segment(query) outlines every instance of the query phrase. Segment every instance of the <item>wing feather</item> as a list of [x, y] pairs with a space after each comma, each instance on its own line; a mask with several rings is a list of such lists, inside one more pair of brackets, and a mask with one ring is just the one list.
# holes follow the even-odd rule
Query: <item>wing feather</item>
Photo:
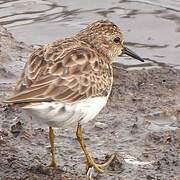
[[[33, 53], [26, 64], [24, 71], [21, 76], [17, 84], [14, 95], [10, 98], [5, 101], [7, 103], [26, 103], [46, 101], [58, 101], [70, 103], [82, 100], [91, 97], [104, 96], [110, 93], [110, 89], [108, 88], [112, 83], [112, 70], [108, 63], [103, 62], [107, 60], [105, 56], [103, 60], [94, 50], [80, 44], [76, 42], [77, 40], [72, 38], [60, 41], [45, 46], [40, 48]], [[73, 41], [76, 45], [72, 45]], [[68, 40], [70, 44], [68, 47]]]

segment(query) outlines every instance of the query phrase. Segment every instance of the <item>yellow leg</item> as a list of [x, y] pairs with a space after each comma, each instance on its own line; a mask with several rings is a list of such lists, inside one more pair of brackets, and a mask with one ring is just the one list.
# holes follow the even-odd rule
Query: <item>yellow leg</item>
[[54, 135], [52, 127], [49, 127], [49, 138], [51, 146], [52, 159], [51, 162], [48, 166], [49, 167], [57, 167], [57, 164], [55, 158], [55, 152], [54, 141], [55, 135]]
[[80, 143], [82, 150], [83, 150], [87, 160], [86, 165], [86, 171], [88, 172], [89, 169], [93, 167], [99, 172], [102, 173], [104, 172], [101, 168], [108, 166], [112, 161], [114, 159], [115, 155], [112, 155], [106, 163], [102, 164], [96, 164], [91, 156], [87, 150], [85, 145], [84, 142], [82, 135], [82, 129], [80, 124], [78, 124], [77, 130], [76, 134], [78, 142]]

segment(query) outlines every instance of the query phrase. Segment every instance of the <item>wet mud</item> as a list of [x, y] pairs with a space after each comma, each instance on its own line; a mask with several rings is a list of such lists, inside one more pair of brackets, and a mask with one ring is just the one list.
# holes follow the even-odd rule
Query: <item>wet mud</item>
[[[106, 168], [104, 174], [99, 174], [94, 171], [92, 176], [96, 180], [113, 180], [117, 179], [126, 180], [145, 180], [149, 179], [164, 180], [176, 180], [180, 179], [179, 163], [180, 145], [180, 70], [170, 66], [164, 66], [156, 68], [128, 71], [114, 63], [114, 82], [111, 94], [107, 105], [94, 120], [83, 126], [83, 134], [87, 148], [94, 158], [96, 162], [103, 163], [112, 154], [116, 154], [116, 157], [110, 166]], [[0, 179], [4, 180], [15, 179], [38, 179], [49, 180], [86, 179], [85, 168], [85, 157], [78, 143], [75, 135], [76, 129], [76, 125], [72, 126], [67, 129], [55, 129], [56, 139], [55, 138], [56, 158], [59, 165], [57, 168], [46, 168], [37, 162], [47, 165], [50, 161], [51, 156], [48, 135], [48, 129], [44, 129], [31, 123], [31, 119], [20, 110], [22, 109], [14, 108], [1, 102], [11, 94], [19, 73], [32, 50], [32, 48], [16, 41], [13, 38], [5, 29], [1, 27], [1, 40], [0, 79]]]

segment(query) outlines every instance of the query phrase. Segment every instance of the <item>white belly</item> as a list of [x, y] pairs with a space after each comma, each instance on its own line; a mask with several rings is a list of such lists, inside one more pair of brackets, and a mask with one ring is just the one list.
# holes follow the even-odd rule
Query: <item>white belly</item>
[[95, 97], [97, 98], [92, 98], [84, 100], [71, 104], [67, 103], [55, 102], [44, 102], [40, 104], [35, 104], [31, 106], [25, 107], [22, 108], [27, 111], [36, 121], [39, 125], [43, 126], [44, 125], [54, 127], [62, 127], [67, 126], [73, 123], [78, 122], [82, 124], [88, 122], [88, 121], [93, 119], [101, 110], [105, 105], [107, 102], [108, 97]]

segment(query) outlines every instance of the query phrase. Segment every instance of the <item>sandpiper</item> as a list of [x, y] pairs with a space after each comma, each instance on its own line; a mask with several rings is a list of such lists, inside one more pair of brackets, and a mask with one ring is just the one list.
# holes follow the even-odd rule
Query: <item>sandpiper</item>
[[113, 75], [112, 62], [115, 58], [124, 54], [128, 55], [143, 62], [144, 60], [128, 48], [123, 46], [123, 36], [118, 27], [110, 21], [98, 21], [89, 25], [73, 37], [63, 39], [43, 46], [33, 52], [28, 60], [15, 88], [14, 95], [5, 101], [7, 103], [11, 103], [24, 109], [34, 118], [35, 118], [37, 123], [45, 125], [49, 127], [49, 137], [51, 146], [52, 160], [48, 167], [56, 167], [57, 165], [55, 158], [54, 138], [53, 127], [58, 128], [67, 126], [73, 123], [77, 123], [77, 131], [76, 133], [77, 139], [81, 146], [87, 159], [86, 166], [86, 171], [93, 167], [99, 172], [104, 173], [102, 168], [110, 164], [114, 157], [113, 154], [105, 164], [96, 164], [90, 154], [87, 150], [83, 139], [81, 125], [93, 119], [101, 110], [106, 104], [112, 88], [113, 80]]

